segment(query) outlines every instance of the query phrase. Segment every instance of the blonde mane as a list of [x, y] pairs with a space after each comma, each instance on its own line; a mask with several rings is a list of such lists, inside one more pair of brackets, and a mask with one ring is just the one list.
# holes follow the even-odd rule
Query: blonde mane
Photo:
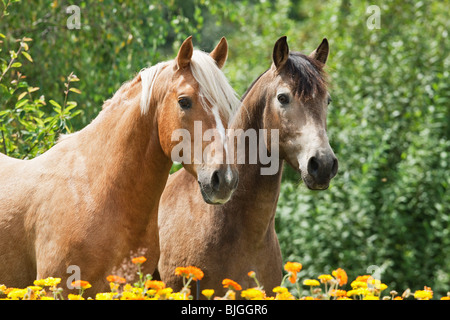
[[[205, 110], [209, 110], [207, 102], [209, 102], [213, 108], [217, 108], [220, 114], [229, 121], [234, 113], [240, 105], [239, 99], [236, 93], [230, 85], [224, 74], [217, 66], [213, 58], [208, 54], [199, 50], [194, 50], [191, 61], [190, 66], [192, 74], [199, 85], [199, 94], [201, 98], [201, 103]], [[163, 62], [149, 68], [143, 69], [140, 73], [142, 81], [141, 109], [142, 115], [148, 112], [154, 84], [157, 79], [159, 74], [163, 68], [168, 62]]]

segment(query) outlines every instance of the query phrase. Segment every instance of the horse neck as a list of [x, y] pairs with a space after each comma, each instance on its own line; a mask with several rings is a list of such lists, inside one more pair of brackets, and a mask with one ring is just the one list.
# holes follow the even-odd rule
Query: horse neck
[[[274, 221], [275, 214], [279, 193], [283, 168], [283, 162], [280, 158], [278, 172], [273, 175], [261, 175], [261, 169], [263, 166], [259, 160], [259, 156], [256, 164], [238, 164], [239, 176], [239, 185], [233, 197], [237, 206], [236, 209], [239, 214], [239, 219], [244, 219], [241, 224], [245, 229], [245, 233], [252, 238], [252, 241], [265, 236], [265, 231], [268, 231], [270, 226]], [[246, 95], [231, 125], [231, 129], [242, 129], [245, 131], [249, 129], [256, 129], [258, 152], [259, 154], [259, 130], [263, 128], [263, 121], [265, 105], [266, 104], [264, 86], [259, 84], [259, 79]], [[249, 156], [249, 147], [247, 142], [245, 145], [245, 154]]]
[[159, 143], [155, 110], [151, 110], [145, 115], [141, 114], [140, 103], [141, 83], [138, 77], [128, 83], [124, 84], [112, 98], [106, 102], [101, 113], [91, 124], [79, 133], [79, 141], [77, 153], [83, 155], [83, 160], [87, 162], [85, 166], [90, 172], [90, 177], [95, 177], [92, 181], [92, 193], [98, 197], [98, 202], [102, 205], [115, 207], [124, 214], [129, 214], [130, 209], [147, 214], [157, 203], [166, 181], [171, 164], [169, 159], [164, 156]]

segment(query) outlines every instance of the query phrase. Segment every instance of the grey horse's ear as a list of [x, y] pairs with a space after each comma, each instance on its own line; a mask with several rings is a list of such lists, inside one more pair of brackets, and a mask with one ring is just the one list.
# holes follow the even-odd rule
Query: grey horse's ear
[[218, 66], [220, 70], [224, 65], [227, 59], [228, 51], [228, 46], [227, 41], [225, 37], [222, 37], [220, 41], [214, 49], [215, 50], [211, 51], [210, 55], [216, 62], [217, 66]]
[[288, 37], [284, 36], [277, 40], [274, 46], [273, 53], [273, 62], [277, 70], [281, 69], [284, 65], [288, 59], [289, 55], [289, 48], [287, 42], [287, 38]]
[[310, 57], [324, 64], [326, 64], [327, 59], [329, 54], [329, 44], [327, 38], [324, 38], [321, 43], [309, 56]]
[[193, 51], [192, 36], [189, 36], [182, 44], [177, 55], [176, 60], [178, 69], [181, 69], [186, 67], [189, 66], [193, 53]]

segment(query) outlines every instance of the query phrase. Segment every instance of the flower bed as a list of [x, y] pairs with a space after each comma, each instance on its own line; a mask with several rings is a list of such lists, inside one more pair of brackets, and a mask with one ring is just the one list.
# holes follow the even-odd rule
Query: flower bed
[[[287, 262], [284, 267], [286, 273], [280, 285], [273, 289], [273, 296], [268, 296], [260, 284], [254, 271], [249, 271], [248, 276], [255, 280], [255, 287], [242, 290], [241, 285], [230, 279], [223, 279], [222, 284], [227, 290], [224, 296], [214, 296], [214, 290], [210, 289], [202, 290], [202, 294], [209, 300], [234, 300], [238, 298], [250, 300], [402, 300], [406, 299], [429, 300], [434, 298], [432, 289], [426, 286], [421, 290], [416, 290], [413, 294], [410, 289], [406, 289], [401, 295], [395, 290], [388, 291], [387, 285], [369, 275], [358, 276], [350, 285], [348, 289], [348, 278], [345, 270], [338, 268], [330, 274], [323, 274], [314, 279], [303, 279], [301, 282], [304, 287], [309, 288], [308, 294], [302, 294], [306, 290], [301, 289], [298, 274], [302, 268], [302, 264], [295, 262]], [[127, 283], [126, 279], [115, 275], [110, 275], [106, 278], [110, 285], [110, 291], [96, 294], [95, 299], [87, 298], [89, 300], [190, 300], [194, 299], [190, 293], [190, 285], [192, 281], [202, 280], [204, 274], [201, 269], [193, 266], [175, 268], [175, 274], [183, 278], [183, 288], [178, 292], [174, 292], [172, 288], [166, 287], [164, 282], [152, 279], [151, 275], [142, 275], [141, 266], [146, 260], [145, 256], [131, 259], [137, 268], [138, 281], [133, 284]], [[0, 300], [63, 300], [62, 290], [59, 286], [61, 278], [50, 278], [35, 280], [33, 284], [25, 288], [9, 288], [4, 285], [0, 285]], [[69, 294], [67, 298], [71, 300], [85, 300], [83, 293], [91, 287], [90, 282], [80, 280], [72, 282], [72, 286], [79, 289], [79, 294]], [[287, 279], [296, 290], [284, 286]], [[450, 292], [445, 296], [439, 300], [450, 300]]]

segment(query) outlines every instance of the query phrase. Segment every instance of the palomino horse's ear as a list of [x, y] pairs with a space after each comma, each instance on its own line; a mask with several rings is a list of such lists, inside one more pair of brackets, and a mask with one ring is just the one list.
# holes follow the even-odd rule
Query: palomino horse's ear
[[324, 64], [326, 63], [328, 57], [329, 51], [329, 47], [328, 40], [325, 38], [324, 38], [321, 43], [309, 56], [310, 57], [315, 59]]
[[217, 66], [218, 66], [220, 70], [224, 65], [227, 59], [228, 51], [228, 46], [227, 41], [225, 37], [222, 37], [220, 41], [214, 49], [215, 50], [211, 51], [210, 55], [216, 62]]
[[288, 59], [289, 55], [289, 48], [287, 42], [287, 38], [288, 37], [284, 36], [277, 40], [274, 46], [273, 55], [273, 62], [275, 65], [276, 69], [281, 69], [284, 65]]
[[176, 58], [178, 70], [186, 67], [189, 66], [192, 57], [193, 51], [192, 36], [189, 36], [182, 44], [179, 50], [178, 54]]

